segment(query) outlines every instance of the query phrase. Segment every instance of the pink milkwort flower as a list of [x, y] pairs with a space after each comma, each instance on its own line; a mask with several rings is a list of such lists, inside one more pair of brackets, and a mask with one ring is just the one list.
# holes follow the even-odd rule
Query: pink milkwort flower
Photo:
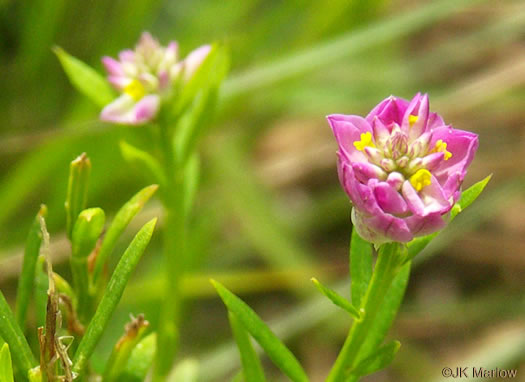
[[352, 221], [360, 236], [376, 245], [388, 242], [409, 242], [415, 237], [433, 233], [445, 226], [445, 217], [460, 196], [462, 181], [478, 147], [478, 137], [475, 133], [454, 129], [445, 123], [438, 114], [429, 112], [429, 96], [418, 94], [410, 101], [392, 96], [379, 103], [365, 118], [353, 115], [334, 114], [327, 117], [339, 145], [338, 158], [338, 171], [341, 184], [353, 203]]
[[206, 45], [199, 48], [190, 53], [184, 61], [178, 61], [178, 44], [172, 40], [165, 48], [154, 38], [148, 32], [144, 32], [134, 50], [125, 50], [119, 53], [119, 61], [109, 57], [103, 57], [102, 61], [108, 74], [108, 81], [122, 94], [102, 110], [100, 118], [105, 121], [122, 124], [139, 125], [151, 121], [158, 113], [162, 100], [168, 98], [177, 79], [188, 81], [211, 50], [210, 46]]

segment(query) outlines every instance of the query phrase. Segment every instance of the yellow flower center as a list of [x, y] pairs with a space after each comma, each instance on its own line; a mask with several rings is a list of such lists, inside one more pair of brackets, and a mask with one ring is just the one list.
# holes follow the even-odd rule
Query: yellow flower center
[[425, 187], [431, 184], [431, 174], [428, 170], [424, 169], [419, 169], [418, 171], [411, 176], [409, 180], [414, 189], [419, 192], [420, 191]]
[[415, 115], [409, 115], [408, 121], [411, 128], [417, 121], [418, 121], [419, 117]]
[[452, 153], [448, 151], [447, 150], [447, 143], [440, 139], [440, 140], [437, 141], [433, 150], [431, 151], [434, 152], [444, 152], [444, 159], [447, 160], [451, 157], [452, 157]]
[[141, 82], [135, 79], [134, 79], [127, 85], [126, 86], [123, 91], [127, 94], [131, 96], [135, 101], [138, 101], [145, 96], [145, 89]]
[[369, 146], [370, 147], [376, 147], [373, 141], [372, 140], [372, 135], [369, 131], [365, 133], [361, 133], [360, 138], [360, 140], [358, 141], [353, 142], [353, 143], [357, 150], [362, 151], [363, 151], [365, 147]]

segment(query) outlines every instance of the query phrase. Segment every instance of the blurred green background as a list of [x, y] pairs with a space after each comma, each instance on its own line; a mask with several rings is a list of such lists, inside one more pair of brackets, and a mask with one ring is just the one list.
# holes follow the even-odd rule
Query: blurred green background
[[[351, 321], [316, 292], [309, 279], [314, 276], [348, 294], [348, 243], [351, 230], [350, 203], [338, 184], [335, 162], [336, 143], [324, 118], [330, 113], [364, 114], [389, 94], [410, 98], [418, 91], [430, 93], [431, 107], [457, 128], [474, 131], [480, 135], [480, 148], [465, 182], [465, 187], [493, 172], [494, 177], [483, 195], [416, 259], [407, 295], [391, 335], [403, 343], [393, 366], [365, 381], [439, 381], [442, 367], [464, 366], [518, 368], [518, 381], [525, 381], [525, 85], [525, 2], [518, 0], [488, 1], [475, 0], [325, 1], [277, 1], [145, 0], [128, 1], [2, 0], [0, 4], [0, 116], [0, 288], [13, 301], [24, 239], [41, 202], [48, 204], [54, 263], [59, 273], [68, 274], [64, 203], [69, 162], [82, 152], [87, 152], [93, 164], [89, 206], [102, 206], [110, 216], [139, 189], [152, 181], [123, 160], [117, 147], [121, 138], [147, 146], [148, 131], [104, 125], [97, 120], [98, 109], [75, 92], [50, 49], [56, 44], [102, 71], [100, 57], [134, 45], [143, 30], [149, 30], [164, 43], [176, 38], [184, 54], [209, 41], [224, 41], [231, 53], [231, 74], [223, 85], [217, 118], [201, 145], [202, 159], [201, 187], [188, 241], [194, 254], [193, 272], [184, 281], [187, 306], [179, 361], [190, 356], [201, 363], [201, 381], [226, 381], [239, 369], [239, 357], [231, 340], [226, 311], [208, 283], [209, 276], [218, 279], [248, 302], [293, 350], [315, 382], [323, 379], [337, 354]], [[143, 313], [154, 325], [162, 289], [161, 225], [145, 255], [96, 354], [95, 369], [100, 368], [131, 313]], [[161, 214], [159, 202], [150, 203], [130, 228], [128, 238], [150, 217]], [[266, 359], [270, 380], [285, 380]]]

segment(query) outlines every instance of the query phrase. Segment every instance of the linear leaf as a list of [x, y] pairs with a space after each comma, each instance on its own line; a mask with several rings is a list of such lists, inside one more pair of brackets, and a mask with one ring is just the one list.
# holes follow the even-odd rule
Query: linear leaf
[[40, 249], [42, 238], [39, 216], [45, 216], [47, 212], [47, 207], [43, 204], [34, 220], [27, 238], [25, 248], [22, 269], [18, 284], [17, 292], [15, 316], [20, 327], [23, 330], [25, 326], [27, 310], [33, 290], [36, 273], [36, 265]]
[[228, 315], [233, 334], [240, 354], [242, 364], [244, 377], [246, 381], [263, 382], [266, 380], [261, 363], [253, 347], [249, 336], [246, 330], [235, 315], [235, 314], [229, 311]]
[[86, 96], [92, 101], [99, 106], [102, 107], [110, 103], [115, 97], [115, 93], [106, 79], [91, 67], [85, 63], [67, 53], [66, 51], [59, 47], [54, 47], [54, 51], [71, 83], [77, 90]]
[[388, 366], [393, 360], [401, 345], [399, 341], [393, 341], [389, 343], [378, 348], [379, 349], [370, 356], [366, 358], [357, 365], [352, 371], [352, 375], [357, 376], [365, 376], [376, 372]]
[[354, 227], [352, 230], [350, 246], [350, 266], [351, 288], [351, 297], [354, 307], [360, 307], [362, 298], [365, 294], [372, 275], [372, 245], [368, 242], [361, 238]]
[[158, 189], [158, 185], [151, 185], [142, 189], [120, 208], [106, 232], [97, 256], [92, 278], [93, 280], [93, 285], [97, 285], [97, 282], [107, 259], [115, 247], [118, 239], [135, 215], [141, 210], [144, 205]]
[[80, 212], [86, 207], [89, 179], [91, 171], [91, 162], [84, 152], [70, 163], [70, 168], [66, 200], [65, 204], [67, 232], [68, 237], [71, 238], [74, 225]]
[[316, 278], [312, 278], [311, 280], [322, 294], [329, 298], [335, 305], [343, 309], [352, 315], [354, 318], [359, 319], [360, 317], [359, 311], [346, 299], [333, 290], [326, 287], [319, 282]]
[[224, 303], [230, 312], [234, 313], [245, 328], [253, 337], [265, 351], [271, 360], [294, 382], [304, 382], [309, 380], [305, 373], [300, 364], [295, 357], [289, 350], [257, 315], [253, 310], [240, 299], [229, 291], [221, 284], [213, 280], [212, 283], [216, 289]]
[[22, 331], [17, 323], [13, 314], [2, 292], [0, 290], [0, 337], [8, 344], [12, 354], [14, 362], [18, 369], [24, 372], [23, 375], [37, 363], [26, 340]]
[[6, 342], [2, 347], [0, 351], [0, 382], [13, 382], [13, 372], [11, 360], [11, 355], [9, 350], [9, 346]]
[[104, 331], [123, 293], [125, 287], [132, 273], [145, 250], [151, 238], [157, 219], [155, 218], [144, 225], [132, 241], [121, 258], [106, 288], [103, 296], [97, 309], [75, 354], [73, 362], [73, 371], [79, 374], [83, 371], [87, 364], [87, 362]]

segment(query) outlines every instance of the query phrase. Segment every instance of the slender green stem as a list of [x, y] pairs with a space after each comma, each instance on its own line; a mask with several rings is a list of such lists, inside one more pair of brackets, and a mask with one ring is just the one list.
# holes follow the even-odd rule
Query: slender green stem
[[403, 255], [401, 257], [400, 244], [392, 243], [381, 247], [372, 278], [362, 302], [360, 310], [362, 315], [361, 319], [355, 321], [352, 327], [340, 353], [326, 381], [329, 382], [343, 382], [347, 381], [351, 374], [352, 367], [354, 367], [359, 354], [360, 349], [363, 344], [372, 325], [380, 309], [386, 294], [394, 278], [401, 268], [403, 261]]
[[166, 189], [162, 190], [162, 198], [165, 210], [164, 237], [164, 249], [166, 277], [166, 292], [161, 309], [157, 347], [156, 365], [154, 377], [154, 381], [163, 381], [170, 370], [178, 347], [178, 326], [180, 319], [181, 294], [180, 289], [181, 280], [184, 273], [186, 254], [185, 240], [187, 236], [187, 229], [184, 208], [184, 185], [183, 166], [177, 162], [173, 146], [173, 140], [172, 131], [165, 126], [160, 126], [160, 146], [162, 150], [164, 171], [166, 175]]

